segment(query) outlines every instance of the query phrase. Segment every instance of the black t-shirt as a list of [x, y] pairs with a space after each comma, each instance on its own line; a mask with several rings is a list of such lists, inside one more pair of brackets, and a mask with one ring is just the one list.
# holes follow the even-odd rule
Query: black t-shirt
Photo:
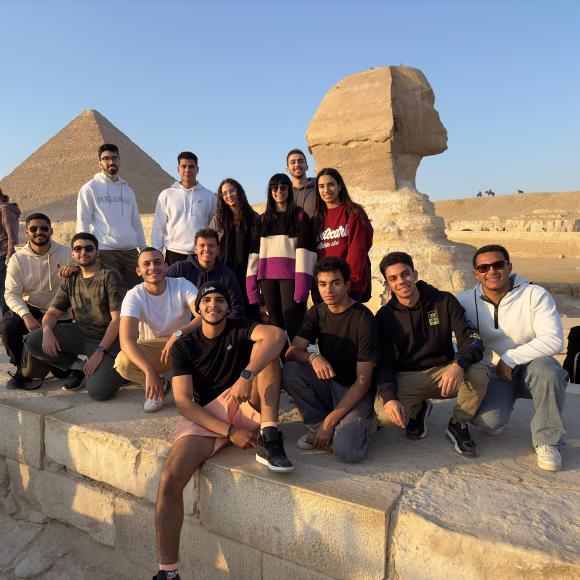
[[194, 393], [194, 401], [202, 406], [207, 404], [233, 385], [249, 362], [253, 343], [250, 337], [257, 323], [246, 319], [233, 320], [228, 318], [223, 332], [215, 338], [211, 339], [204, 336], [201, 327], [196, 328], [191, 334], [177, 341], [174, 345], [171, 352], [172, 364], [174, 376], [191, 375]]
[[370, 310], [360, 303], [355, 303], [346, 311], [338, 314], [330, 312], [326, 304], [322, 303], [311, 308], [306, 314], [297, 336], [304, 338], [313, 344], [318, 340], [319, 351], [329, 362], [332, 366], [336, 375], [335, 380], [345, 386], [350, 387], [356, 380], [356, 362], [375, 362], [379, 359], [378, 348], [378, 334], [376, 322]]

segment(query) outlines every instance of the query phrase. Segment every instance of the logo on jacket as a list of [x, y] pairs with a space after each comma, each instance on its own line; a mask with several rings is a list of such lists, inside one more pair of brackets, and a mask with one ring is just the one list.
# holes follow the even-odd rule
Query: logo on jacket
[[440, 324], [440, 322], [437, 310], [433, 310], [427, 312], [428, 321], [430, 326], [435, 326]]

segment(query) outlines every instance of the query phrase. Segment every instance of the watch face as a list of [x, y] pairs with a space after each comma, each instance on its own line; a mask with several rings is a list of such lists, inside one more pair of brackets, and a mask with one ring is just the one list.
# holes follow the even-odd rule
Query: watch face
[[179, 338], [180, 337], [182, 336], [183, 332], [181, 329], [179, 329], [174, 332], [174, 335]]
[[246, 369], [242, 371], [240, 376], [245, 379], [249, 381], [252, 377], [252, 373]]

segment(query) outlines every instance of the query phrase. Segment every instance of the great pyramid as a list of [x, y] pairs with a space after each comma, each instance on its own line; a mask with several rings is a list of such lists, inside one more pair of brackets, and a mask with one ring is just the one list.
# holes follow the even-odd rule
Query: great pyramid
[[19, 204], [23, 216], [36, 210], [45, 213], [55, 221], [76, 219], [76, 198], [80, 187], [99, 171], [97, 153], [99, 146], [104, 143], [114, 143], [119, 147], [121, 162], [120, 176], [126, 179], [135, 192], [141, 214], [154, 212], [156, 201], [161, 190], [171, 185], [175, 181], [167, 172], [106, 118], [95, 110], [87, 109], [43, 145], [0, 182], [0, 186], [6, 195]]

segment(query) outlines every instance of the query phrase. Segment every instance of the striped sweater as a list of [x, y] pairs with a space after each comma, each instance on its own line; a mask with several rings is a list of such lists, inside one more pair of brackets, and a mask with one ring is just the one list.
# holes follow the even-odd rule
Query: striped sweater
[[246, 281], [246, 289], [250, 304], [258, 303], [260, 294], [258, 284], [259, 280], [272, 279], [295, 280], [294, 301], [299, 302], [306, 302], [313, 280], [313, 268], [317, 258], [314, 239], [309, 218], [304, 211], [298, 209], [294, 217], [297, 221], [297, 235], [293, 237], [288, 236], [289, 227], [288, 220], [285, 214], [278, 214], [279, 218], [271, 225], [265, 224], [265, 214], [262, 214], [258, 220], [249, 258]]

